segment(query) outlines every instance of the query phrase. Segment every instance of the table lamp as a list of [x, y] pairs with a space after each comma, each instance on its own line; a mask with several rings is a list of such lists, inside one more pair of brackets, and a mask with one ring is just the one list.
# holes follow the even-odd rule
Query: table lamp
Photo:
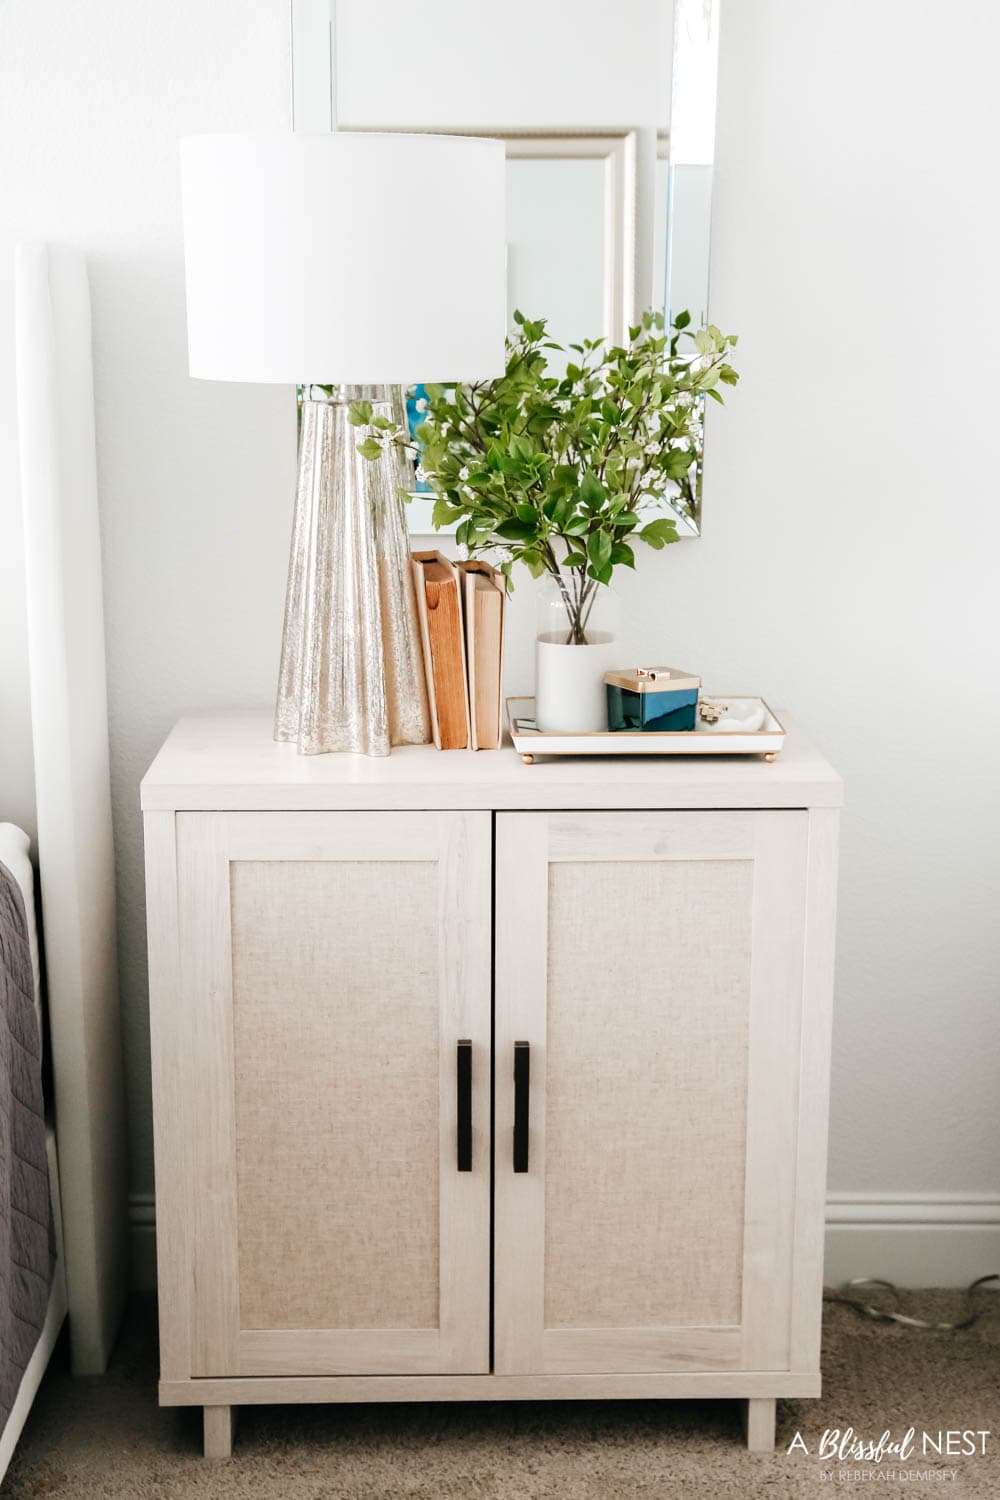
[[193, 377], [241, 382], [294, 383], [300, 392], [299, 466], [275, 721], [275, 739], [295, 742], [300, 752], [352, 751], [384, 756], [394, 744], [424, 743], [430, 738], [427, 697], [401, 490], [413, 489], [412, 467], [397, 446], [368, 461], [356, 451], [371, 430], [349, 423], [350, 402], [369, 399], [374, 415], [406, 420], [400, 387], [415, 382], [451, 383], [489, 378], [503, 373], [505, 328], [504, 143], [452, 136], [341, 132], [327, 134], [223, 135], [186, 138], [181, 144], [189, 365]]

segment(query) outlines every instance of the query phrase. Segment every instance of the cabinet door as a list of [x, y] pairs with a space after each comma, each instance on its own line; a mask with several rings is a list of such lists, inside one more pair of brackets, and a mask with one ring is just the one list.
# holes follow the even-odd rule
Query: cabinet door
[[181, 1001], [187, 1038], [185, 1098], [189, 1099], [191, 1352], [195, 1375], [481, 1372], [489, 1368], [491, 826], [489, 813], [429, 813], [231, 813], [178, 815]]
[[497, 816], [495, 1131], [495, 1362], [498, 1373], [574, 1373], [762, 1370], [788, 1368], [807, 814], [796, 811], [516, 814]]

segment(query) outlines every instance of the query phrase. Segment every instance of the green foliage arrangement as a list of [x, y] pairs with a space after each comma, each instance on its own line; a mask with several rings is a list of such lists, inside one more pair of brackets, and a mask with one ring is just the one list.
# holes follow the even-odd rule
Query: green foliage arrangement
[[[689, 332], [690, 315], [681, 312], [667, 333], [662, 315], [648, 311], [629, 332], [628, 346], [605, 347], [605, 340], [585, 340], [566, 349], [546, 338], [546, 320], [530, 320], [515, 312], [518, 333], [508, 338], [506, 374], [493, 381], [453, 387], [427, 386], [428, 414], [418, 430], [421, 458], [418, 474], [435, 492], [434, 526], [457, 522], [456, 539], [471, 555], [496, 550], [509, 587], [514, 563], [523, 562], [536, 578], [547, 572], [558, 586], [567, 613], [567, 643], [586, 644], [588, 619], [598, 590], [611, 581], [616, 566], [635, 567], [635, 539], [657, 550], [678, 539], [676, 513], [692, 514], [700, 465], [704, 398], [722, 402], [720, 385], [734, 385], [739, 378], [728, 357], [738, 340], [712, 325]], [[376, 459], [387, 443], [412, 441], [386, 418], [373, 418], [370, 402], [353, 405], [350, 420], [369, 429], [358, 450], [367, 458]], [[573, 355], [562, 374], [549, 373], [549, 352]]]

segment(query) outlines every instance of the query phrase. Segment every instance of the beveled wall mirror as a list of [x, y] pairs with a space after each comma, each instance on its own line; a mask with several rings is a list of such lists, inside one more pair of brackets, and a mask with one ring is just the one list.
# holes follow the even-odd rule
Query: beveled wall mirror
[[[450, 132], [501, 137], [507, 144], [508, 311], [548, 317], [550, 334], [560, 343], [599, 335], [619, 341], [644, 308], [690, 312], [693, 327], [706, 321], [720, 0], [575, 0], [508, 0], [502, 8], [453, 0], [379, 0], [292, 0], [293, 125], [297, 130], [389, 130]], [[702, 480], [700, 461], [680, 505], [680, 534], [695, 537], [701, 528]], [[410, 505], [410, 529], [421, 534], [430, 530], [430, 504], [417, 496]], [[446, 225], [400, 223], [400, 235], [446, 233]]]

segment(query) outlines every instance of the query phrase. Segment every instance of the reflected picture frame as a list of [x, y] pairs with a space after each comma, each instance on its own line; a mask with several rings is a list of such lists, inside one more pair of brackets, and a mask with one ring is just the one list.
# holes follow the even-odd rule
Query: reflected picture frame
[[[587, 334], [617, 343], [627, 340], [629, 324], [634, 320], [636, 308], [636, 221], [638, 194], [636, 129], [605, 130], [497, 129], [454, 126], [425, 126], [412, 133], [459, 135], [503, 140], [509, 161], [592, 162], [601, 164], [602, 224], [602, 325]], [[455, 522], [436, 530], [432, 524], [433, 497], [427, 487], [421, 485], [410, 495], [407, 524], [412, 535], [453, 534]], [[411, 434], [417, 442], [423, 390], [417, 385], [407, 393], [407, 410]], [[366, 131], [379, 131], [380, 126], [363, 126]]]

